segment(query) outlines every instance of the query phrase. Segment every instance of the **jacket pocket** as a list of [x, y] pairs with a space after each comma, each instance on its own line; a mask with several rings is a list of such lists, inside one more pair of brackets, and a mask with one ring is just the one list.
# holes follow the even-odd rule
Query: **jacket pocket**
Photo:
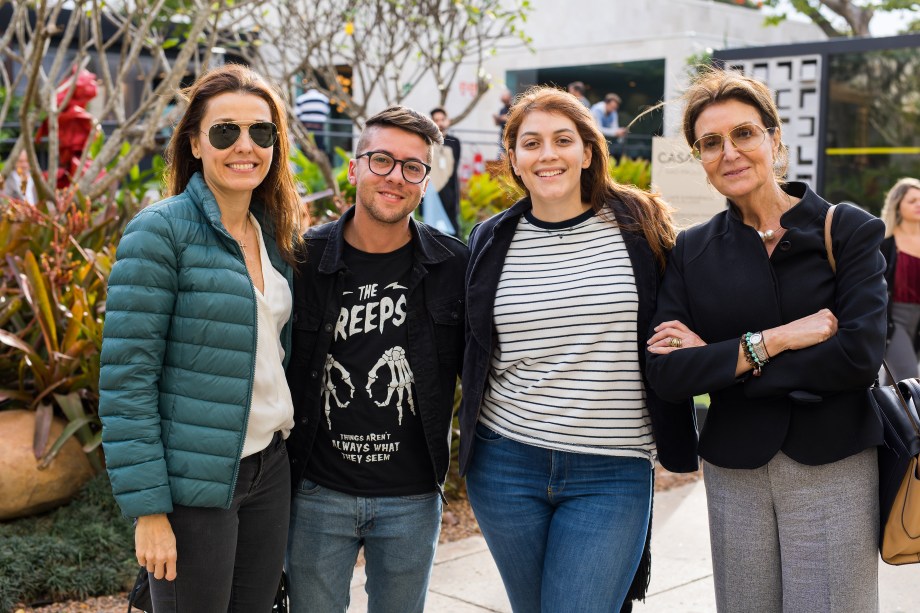
[[457, 364], [462, 357], [463, 344], [464, 300], [461, 296], [450, 300], [437, 303], [430, 306], [431, 317], [434, 324], [436, 345], [439, 357], [442, 363], [449, 364]]
[[292, 315], [292, 352], [291, 359], [303, 364], [308, 363], [319, 332], [322, 320], [322, 314], [316, 309], [305, 308], [295, 310]]

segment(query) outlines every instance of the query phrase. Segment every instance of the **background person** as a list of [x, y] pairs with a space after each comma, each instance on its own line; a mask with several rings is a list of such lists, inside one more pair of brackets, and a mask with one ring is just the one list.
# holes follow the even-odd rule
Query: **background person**
[[887, 261], [885, 277], [887, 282], [889, 301], [889, 336], [886, 359], [897, 381], [918, 375], [918, 362], [917, 351], [920, 328], [920, 180], [913, 178], [902, 178], [888, 191], [881, 215], [886, 228], [881, 250]]
[[461, 144], [458, 138], [448, 133], [451, 121], [445, 109], [437, 107], [431, 111], [430, 116], [439, 129], [443, 139], [443, 144], [433, 146], [431, 181], [436, 189], [445, 213], [453, 227], [441, 230], [454, 236], [460, 236], [460, 184], [458, 174], [461, 156]]
[[584, 83], [580, 81], [575, 81], [567, 84], [567, 91], [578, 99], [581, 104], [590, 109], [591, 105], [590, 102], [586, 96], [586, 87]]
[[306, 255], [295, 279], [295, 330], [289, 377], [296, 410], [296, 426], [288, 444], [292, 461], [294, 492], [288, 554], [292, 611], [299, 613], [345, 613], [349, 603], [351, 578], [360, 547], [364, 548], [369, 613], [422, 613], [441, 524], [442, 487], [448, 469], [453, 401], [463, 350], [463, 277], [469, 254], [463, 243], [411, 218], [428, 185], [432, 147], [442, 139], [436, 124], [410, 108], [390, 107], [368, 120], [348, 169], [348, 179], [356, 188], [356, 203], [338, 221], [309, 230]]
[[23, 149], [16, 159], [14, 169], [5, 182], [0, 182], [0, 186], [3, 194], [13, 199], [24, 201], [33, 206], [37, 204], [37, 195], [35, 183], [31, 175], [27, 152]]
[[728, 199], [729, 207], [710, 221], [682, 232], [670, 257], [659, 296], [649, 348], [648, 375], [654, 390], [672, 402], [708, 392], [711, 402], [700, 440], [708, 507], [717, 608], [721, 613], [757, 610], [761, 613], [815, 611], [864, 613], [878, 610], [878, 472], [875, 446], [883, 442], [880, 419], [867, 402], [866, 391], [878, 372], [885, 343], [884, 262], [879, 250], [884, 224], [855, 206], [838, 206], [831, 231], [837, 273], [829, 267], [825, 245], [825, 217], [830, 205], [802, 183], [781, 181], [788, 163], [774, 94], [763, 83], [737, 73], [710, 70], [695, 78], [684, 95], [683, 132], [712, 186]]
[[308, 131], [313, 135], [316, 146], [329, 155], [326, 144], [326, 139], [323, 133], [326, 128], [326, 124], [331, 112], [329, 97], [311, 84], [308, 88], [295, 99], [295, 113], [298, 119]]
[[621, 97], [614, 93], [608, 93], [603, 100], [598, 102], [591, 106], [591, 112], [602, 134], [609, 139], [616, 139], [623, 138], [626, 134], [628, 130], [624, 127], [620, 127], [618, 119], [618, 112], [621, 102]]
[[471, 234], [471, 264], [467, 273], [467, 345], [464, 359], [460, 467], [466, 475], [469, 499], [516, 613], [575, 611], [584, 613], [617, 612], [628, 597], [642, 597], [648, 575], [648, 543], [654, 455], [673, 472], [697, 469], [692, 408], [688, 400], [676, 405], [661, 401], [644, 381], [645, 335], [651, 321], [660, 274], [675, 235], [667, 205], [643, 191], [614, 183], [608, 173], [607, 145], [589, 112], [575, 97], [554, 88], [537, 87], [518, 98], [510, 113], [504, 139], [508, 154], [505, 170], [528, 195], [507, 210], [479, 225]]
[[502, 92], [501, 101], [502, 105], [497, 113], [493, 114], [493, 120], [496, 126], [499, 127], [499, 148], [500, 158], [504, 151], [504, 131], [510, 109], [512, 102], [512, 93], [507, 89]]
[[283, 441], [293, 426], [293, 407], [283, 371], [290, 345], [291, 281], [300, 204], [287, 160], [289, 147], [284, 108], [276, 92], [248, 68], [232, 64], [207, 72], [182, 94], [189, 104], [174, 133], [167, 152], [169, 198], [144, 209], [127, 225], [110, 278], [101, 360], [99, 413], [103, 424], [103, 447], [115, 497], [125, 516], [138, 517], [135, 536], [137, 561], [149, 571], [155, 613], [216, 611], [269, 612], [282, 572], [290, 505], [289, 465]]

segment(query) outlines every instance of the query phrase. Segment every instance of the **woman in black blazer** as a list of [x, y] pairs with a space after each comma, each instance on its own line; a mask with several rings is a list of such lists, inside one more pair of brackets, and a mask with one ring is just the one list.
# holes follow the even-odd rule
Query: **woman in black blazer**
[[828, 262], [823, 230], [829, 204], [802, 183], [783, 183], [787, 151], [781, 140], [781, 124], [772, 92], [760, 82], [736, 73], [713, 70], [700, 75], [685, 93], [684, 134], [713, 187], [728, 198], [728, 208], [706, 223], [681, 233], [669, 260], [649, 341], [648, 377], [655, 391], [668, 401], [709, 392], [712, 403], [700, 439], [708, 501], [717, 604], [719, 612], [877, 611], [877, 550], [878, 508], [875, 446], [882, 442], [881, 422], [867, 402], [865, 390], [875, 379], [885, 346], [884, 262], [878, 250], [884, 232], [881, 221], [853, 206], [841, 205], [835, 211], [831, 231], [836, 274]]
[[881, 249], [887, 263], [885, 275], [889, 298], [888, 310], [889, 322], [888, 334], [889, 338], [886, 359], [896, 380], [918, 376], [918, 338], [920, 334], [920, 180], [913, 178], [901, 178], [887, 193], [881, 215], [886, 227], [886, 237], [882, 244]]

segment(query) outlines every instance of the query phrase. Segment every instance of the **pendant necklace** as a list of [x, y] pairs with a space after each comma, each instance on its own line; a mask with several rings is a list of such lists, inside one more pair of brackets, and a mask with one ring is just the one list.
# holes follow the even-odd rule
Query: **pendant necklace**
[[251, 226], [251, 220], [249, 215], [247, 212], [246, 225], [244, 228], [243, 237], [242, 239], [236, 239], [243, 253], [244, 258], [248, 258], [246, 251], [247, 246], [245, 240], [244, 240], [248, 231]]
[[[763, 231], [757, 229], [757, 233], [764, 243], [769, 243], [778, 237], [785, 229], [781, 226], [776, 229], [770, 229]], [[791, 199], [788, 193], [783, 192], [786, 197], [790, 207], [786, 209], [787, 211], [793, 207]]]

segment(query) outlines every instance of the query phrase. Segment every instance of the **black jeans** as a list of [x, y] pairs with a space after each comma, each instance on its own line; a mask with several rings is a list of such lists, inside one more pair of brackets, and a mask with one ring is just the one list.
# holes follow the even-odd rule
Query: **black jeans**
[[282, 572], [288, 529], [291, 498], [289, 464], [282, 435], [276, 434], [268, 448], [242, 459], [231, 507], [227, 509], [175, 506], [169, 517], [177, 542], [177, 578], [173, 581], [150, 579], [154, 613], [267, 613], [271, 610]]

